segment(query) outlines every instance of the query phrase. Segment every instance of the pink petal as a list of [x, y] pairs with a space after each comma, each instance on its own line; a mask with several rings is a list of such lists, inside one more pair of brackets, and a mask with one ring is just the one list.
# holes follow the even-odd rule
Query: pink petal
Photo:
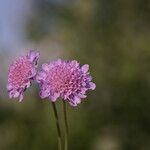
[[7, 89], [8, 91], [14, 88], [9, 84], [7, 84]]
[[51, 100], [54, 102], [55, 102], [60, 95], [59, 93], [54, 93], [54, 95], [50, 95]]
[[90, 65], [86, 64], [82, 66], [81, 69], [83, 72], [84, 73], [85, 73], [89, 70], [89, 66]]
[[49, 71], [49, 65], [47, 64], [43, 64], [42, 67], [43, 70], [45, 71]]
[[36, 81], [40, 83], [40, 81], [44, 80], [45, 79], [47, 75], [46, 76], [45, 72], [40, 72], [36, 75], [35, 79], [36, 77]]
[[88, 83], [90, 84], [90, 89], [94, 90], [96, 88], [96, 84], [92, 82]]
[[49, 96], [50, 92], [49, 94], [49, 91], [45, 90], [41, 90], [40, 92], [40, 96], [41, 98], [45, 98]]
[[22, 101], [24, 97], [23, 93], [21, 93], [19, 97], [19, 102], [21, 102]]
[[37, 50], [32, 50], [27, 54], [29, 55], [27, 55], [30, 61], [32, 62], [37, 61], [37, 60], [39, 57], [39, 52], [35, 51]]
[[21, 94], [19, 92], [15, 91], [13, 95], [14, 98], [16, 98]]

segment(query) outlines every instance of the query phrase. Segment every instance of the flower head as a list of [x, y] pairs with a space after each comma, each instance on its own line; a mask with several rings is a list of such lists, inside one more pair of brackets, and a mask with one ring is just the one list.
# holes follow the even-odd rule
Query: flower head
[[92, 78], [89, 74], [88, 69], [89, 71], [89, 65], [85, 64], [87, 65], [80, 66], [80, 64], [76, 61], [75, 60], [71, 61], [67, 61], [59, 59], [58, 60], [51, 63], [45, 64], [42, 65], [42, 70], [39, 72], [38, 73], [36, 77], [36, 81], [40, 84], [40, 94], [41, 98], [44, 98], [49, 97], [52, 101], [56, 101], [57, 98], [60, 97], [64, 100], [68, 101], [72, 106], [77, 106], [81, 101], [81, 99], [86, 97], [86, 91], [90, 89], [93, 90], [94, 90], [96, 86], [92, 81], [91, 83]]
[[37, 69], [37, 62], [39, 57], [39, 53], [35, 51], [32, 50], [25, 56], [20, 57], [13, 61], [9, 68], [8, 81], [7, 85], [7, 89], [9, 93], [9, 97], [11, 98], [15, 97], [13, 98], [19, 97], [19, 101], [22, 101], [23, 99], [24, 91], [31, 85], [31, 81], [35, 76], [37, 72], [36, 67]]

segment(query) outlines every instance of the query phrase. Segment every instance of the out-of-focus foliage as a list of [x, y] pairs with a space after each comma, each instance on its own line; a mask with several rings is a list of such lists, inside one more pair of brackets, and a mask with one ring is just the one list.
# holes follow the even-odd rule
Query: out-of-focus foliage
[[[69, 144], [70, 150], [150, 150], [150, 144], [149, 142], [150, 136], [150, 84], [150, 0], [78, 0], [72, 1], [66, 0], [33, 0], [34, 7], [34, 11], [31, 15], [26, 26], [26, 31], [29, 39], [36, 44], [41, 43], [45, 40], [51, 43], [54, 41], [59, 45], [63, 45], [63, 51], [62, 58], [69, 59], [78, 59], [82, 64], [86, 63], [90, 64], [91, 73], [97, 86], [96, 90], [89, 93], [87, 99], [79, 107], [75, 108], [69, 107], [69, 114], [70, 135]], [[37, 89], [33, 95], [30, 90], [26, 94], [26, 100], [21, 104], [14, 101], [2, 101], [0, 107], [0, 150], [29, 150], [56, 149], [57, 145], [55, 123], [49, 101], [40, 101]], [[60, 110], [60, 118], [63, 119], [61, 112], [61, 103], [59, 100], [57, 103]], [[49, 45], [44, 45], [48, 49]], [[46, 53], [44, 49], [41, 52]]]

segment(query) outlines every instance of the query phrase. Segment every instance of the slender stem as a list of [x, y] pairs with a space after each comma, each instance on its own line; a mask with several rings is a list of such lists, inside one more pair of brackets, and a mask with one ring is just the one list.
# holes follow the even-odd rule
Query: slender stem
[[68, 127], [67, 114], [67, 110], [66, 103], [67, 102], [63, 101], [63, 108], [64, 114], [65, 128], [65, 145], [64, 143], [65, 150], [68, 150], [68, 134], [69, 132]]
[[57, 129], [58, 139], [58, 150], [62, 150], [62, 142], [61, 139], [62, 141], [61, 136], [61, 132], [59, 122], [57, 110], [54, 102], [52, 102], [53, 109], [56, 122]]

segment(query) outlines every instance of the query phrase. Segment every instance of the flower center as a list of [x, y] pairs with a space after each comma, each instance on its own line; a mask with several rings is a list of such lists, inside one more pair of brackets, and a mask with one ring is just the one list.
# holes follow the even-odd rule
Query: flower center
[[68, 92], [73, 90], [75, 90], [80, 86], [80, 82], [78, 82], [78, 78], [82, 79], [79, 76], [78, 70], [71, 70], [71, 68], [67, 66], [61, 67], [63, 66], [59, 66], [52, 68], [49, 72], [46, 80], [47, 80], [52, 90], [62, 93], [68, 91]]
[[10, 69], [9, 80], [9, 81], [12, 85], [17, 87], [24, 86], [28, 81], [32, 74], [31, 68], [32, 70], [32, 65], [30, 61], [25, 57], [22, 57], [18, 59], [11, 65]]

